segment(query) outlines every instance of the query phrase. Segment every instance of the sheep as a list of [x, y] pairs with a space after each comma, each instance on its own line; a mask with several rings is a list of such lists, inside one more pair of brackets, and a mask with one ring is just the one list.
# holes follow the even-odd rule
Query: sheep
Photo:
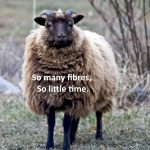
[[[46, 146], [46, 149], [54, 148], [53, 134], [55, 125], [55, 112], [64, 112], [63, 126], [64, 128], [64, 135], [63, 150], [70, 150], [70, 145], [75, 141], [75, 137], [80, 117], [87, 117], [92, 111], [96, 112], [97, 125], [95, 137], [97, 139], [102, 139], [102, 114], [105, 112], [110, 110], [112, 106], [112, 98], [114, 95], [117, 87], [118, 75], [118, 71], [113, 52], [110, 46], [103, 37], [93, 32], [80, 29], [76, 24], [81, 21], [84, 17], [82, 14], [76, 14], [74, 10], [70, 9], [64, 12], [59, 9], [58, 11], [44, 10], [39, 16], [34, 19], [37, 24], [42, 25], [33, 31], [26, 39], [23, 68], [23, 81], [24, 85], [23, 92], [25, 99], [26, 106], [34, 113], [47, 116], [48, 128], [48, 134]], [[78, 76], [88, 75], [91, 80], [84, 80], [73, 81], [64, 79], [64, 82], [58, 81], [47, 81], [43, 80], [43, 77], [47, 75], [52, 76], [66, 76], [69, 74], [74, 74]], [[40, 85], [42, 87], [47, 87], [50, 85], [66, 87], [67, 91], [65, 92], [38, 92], [36, 87]], [[68, 89], [71, 84], [77, 87], [86, 87], [87, 92], [69, 92]], [[32, 78], [33, 74], [42, 77], [40, 81], [33, 81]]]

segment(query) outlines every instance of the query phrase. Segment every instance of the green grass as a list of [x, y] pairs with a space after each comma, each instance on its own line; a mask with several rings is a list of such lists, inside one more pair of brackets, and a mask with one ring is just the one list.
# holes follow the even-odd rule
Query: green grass
[[[88, 117], [86, 119], [82, 119], [79, 126], [76, 143], [72, 146], [72, 150], [98, 150], [102, 149], [122, 150], [126, 149], [127, 150], [146, 150], [150, 149], [150, 110], [148, 105], [143, 108], [135, 108], [129, 112], [116, 111], [112, 113], [108, 113], [104, 115], [103, 121], [104, 127], [104, 141], [94, 141], [95, 125], [95, 117], [93, 113]], [[47, 131], [46, 116], [38, 116], [28, 111], [25, 107], [22, 98], [19, 96], [5, 96], [1, 95], [0, 104], [0, 149], [3, 150], [44, 150], [45, 143], [47, 135]], [[62, 122], [63, 114], [58, 112], [57, 116], [57, 120], [55, 130], [55, 142], [56, 150], [61, 149], [63, 137], [63, 133]]]

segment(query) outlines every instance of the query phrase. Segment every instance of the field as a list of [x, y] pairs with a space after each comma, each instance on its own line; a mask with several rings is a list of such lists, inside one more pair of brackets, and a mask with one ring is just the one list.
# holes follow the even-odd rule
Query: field
[[[93, 114], [86, 118], [81, 120], [77, 135], [77, 139], [75, 143], [71, 148], [74, 150], [150, 150], [150, 102], [143, 103], [136, 106], [133, 99], [132, 108], [115, 110], [111, 113], [105, 114], [103, 118], [104, 136], [104, 141], [94, 141], [95, 127], [95, 115]], [[0, 11], [1, 9], [0, 18], [0, 76], [1, 76], [15, 84], [18, 84], [21, 80], [21, 68], [23, 61], [23, 57], [25, 38], [33, 28], [35, 25], [33, 22], [33, 5], [31, 0], [21, 1], [23, 0], [0, 0]], [[32, 113], [25, 107], [22, 95], [5, 95], [0, 93], [0, 150], [44, 150], [45, 143], [47, 136], [47, 125], [45, 116], [38, 116]], [[107, 27], [101, 18], [91, 6], [87, 0], [37, 0], [36, 9], [36, 14], [38, 14], [44, 9], [56, 9], [61, 8], [65, 10], [69, 8], [74, 8], [78, 12], [84, 13], [85, 17], [84, 21], [79, 24], [83, 29], [91, 30], [100, 34], [104, 35], [110, 43], [110, 37], [108, 33]], [[63, 136], [62, 121], [63, 117], [63, 113], [57, 113], [57, 121], [55, 129], [55, 149], [60, 150], [62, 146]], [[135, 74], [135, 70], [130, 72], [127, 68], [123, 68], [123, 76], [125, 80], [122, 81], [126, 89], [123, 91], [124, 87], [121, 86], [122, 92], [126, 92], [127, 85], [127, 81], [132, 81], [132, 84], [137, 84], [138, 77]], [[150, 79], [148, 75], [147, 84], [147, 89], [150, 89], [149, 83]], [[150, 14], [149, 16], [148, 22], [150, 25]], [[101, 6], [98, 2], [96, 6]], [[130, 78], [135, 76], [133, 80]], [[127, 78], [126, 74], [130, 77]], [[129, 87], [132, 88], [131, 84]], [[109, 10], [108, 5], [107, 8]], [[141, 81], [143, 81], [142, 77]]]
[[[110, 113], [105, 114], [103, 119], [104, 129], [104, 141], [94, 141], [95, 125], [95, 117], [93, 113], [87, 118], [81, 120], [77, 135], [77, 139], [75, 143], [72, 147], [73, 150], [107, 150], [105, 149], [114, 150], [146, 150], [150, 149], [150, 130], [149, 132], [150, 126], [150, 106], [146, 106], [143, 108], [135, 108], [129, 112], [115, 111], [112, 114]], [[1, 144], [0, 145], [0, 149], [5, 150], [44, 150], [45, 143], [47, 135], [46, 131], [47, 131], [46, 117], [42, 116], [38, 116], [31, 113], [26, 109], [24, 105], [20, 96], [1, 96], [0, 107], [0, 140]], [[55, 130], [55, 137], [56, 149], [61, 149], [63, 136], [62, 127], [62, 118], [63, 116], [60, 112], [57, 116], [57, 120]]]

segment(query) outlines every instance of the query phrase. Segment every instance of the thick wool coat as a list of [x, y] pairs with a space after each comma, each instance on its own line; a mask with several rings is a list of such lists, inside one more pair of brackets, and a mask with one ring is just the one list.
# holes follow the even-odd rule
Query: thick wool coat
[[[116, 88], [118, 79], [118, 71], [113, 52], [110, 46], [103, 37], [95, 33], [88, 31], [81, 30], [79, 27], [74, 26], [73, 31], [74, 39], [71, 45], [67, 47], [63, 48], [56, 48], [48, 45], [48, 33], [45, 27], [41, 27], [35, 30], [27, 37], [26, 41], [24, 57], [23, 72], [23, 81], [24, 85], [23, 94], [25, 98], [25, 102], [29, 109], [34, 112], [41, 115], [48, 114], [51, 108], [54, 107], [58, 111], [62, 111], [68, 113], [77, 117], [85, 117], [92, 111], [96, 111], [98, 110], [104, 112], [111, 109], [112, 103], [112, 98], [116, 92]], [[48, 75], [50, 76], [54, 75], [58, 75], [67, 76], [68, 74], [83, 75], [88, 75], [91, 79], [91, 81], [86, 81], [76, 80], [78, 81], [65, 80], [64, 82], [58, 81], [44, 81], [43, 79], [40, 81], [33, 81], [32, 78], [33, 73], [34, 74], [42, 76]], [[47, 87], [50, 85], [57, 86], [61, 85], [67, 88], [66, 92], [46, 92], [42, 93], [37, 91], [37, 86]], [[69, 92], [68, 88], [71, 84], [77, 87], [86, 87], [87, 92]]]

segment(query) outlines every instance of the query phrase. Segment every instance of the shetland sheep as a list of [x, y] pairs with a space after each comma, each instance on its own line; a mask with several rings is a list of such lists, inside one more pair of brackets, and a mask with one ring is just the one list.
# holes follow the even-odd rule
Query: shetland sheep
[[[35, 18], [35, 22], [43, 26], [35, 30], [27, 37], [26, 42], [24, 58], [23, 71], [24, 90], [23, 94], [26, 100], [25, 101], [30, 110], [38, 114], [47, 115], [48, 123], [48, 137], [46, 147], [48, 149], [54, 147], [53, 136], [55, 121], [55, 112], [60, 111], [64, 112], [64, 118], [63, 122], [64, 132], [64, 137], [63, 150], [70, 150], [70, 143], [74, 143], [76, 132], [80, 117], [86, 117], [90, 112], [95, 111], [97, 120], [96, 139], [102, 139], [102, 113], [103, 113], [111, 109], [112, 103], [111, 99], [116, 90], [116, 85], [118, 78], [118, 71], [112, 49], [102, 36], [92, 32], [82, 30], [74, 24], [78, 23], [84, 16], [80, 14], [77, 14], [71, 9], [63, 13], [61, 10], [55, 11], [46, 10], [42, 12], [40, 16]], [[64, 82], [58, 81], [44, 81], [43, 77], [47, 75], [50, 76], [54, 76], [59, 75], [66, 76], [69, 74], [74, 74], [78, 76], [88, 75], [92, 80], [82, 80], [74, 81], [65, 79]], [[66, 87], [67, 91], [65, 92], [49, 92], [47, 91], [43, 93], [37, 91], [37, 86], [47, 87], [50, 85]], [[76, 87], [86, 87], [87, 92], [69, 92], [68, 89], [70, 85], [74, 85]], [[32, 81], [32, 74], [40, 75], [43, 78], [39, 81]]]

